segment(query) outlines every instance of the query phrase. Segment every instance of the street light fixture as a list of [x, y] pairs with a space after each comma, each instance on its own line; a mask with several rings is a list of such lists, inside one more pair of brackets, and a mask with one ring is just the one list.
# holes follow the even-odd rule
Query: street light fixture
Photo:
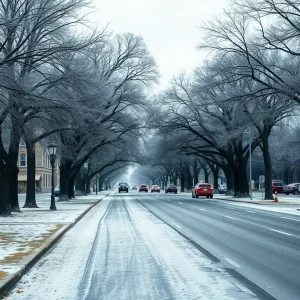
[[54, 189], [54, 169], [55, 161], [56, 157], [57, 147], [56, 143], [53, 141], [48, 145], [48, 149], [50, 157], [50, 161], [52, 170], [51, 191], [51, 201], [50, 210], [56, 210], [55, 200]]

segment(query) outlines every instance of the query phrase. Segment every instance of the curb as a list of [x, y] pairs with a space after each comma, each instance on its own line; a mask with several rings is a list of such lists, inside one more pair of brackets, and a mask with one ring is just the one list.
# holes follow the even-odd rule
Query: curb
[[0, 299], [5, 299], [5, 294], [9, 292], [16, 284], [22, 277], [24, 275], [37, 263], [39, 259], [51, 249], [64, 235], [66, 233], [79, 221], [95, 206], [99, 203], [106, 197], [111, 193], [109, 193], [91, 205], [86, 209], [70, 224], [63, 227], [53, 234], [43, 245], [36, 249], [33, 254], [32, 254], [20, 261], [20, 264], [24, 266], [16, 273], [8, 275], [6, 279], [3, 280], [3, 284], [0, 287]]

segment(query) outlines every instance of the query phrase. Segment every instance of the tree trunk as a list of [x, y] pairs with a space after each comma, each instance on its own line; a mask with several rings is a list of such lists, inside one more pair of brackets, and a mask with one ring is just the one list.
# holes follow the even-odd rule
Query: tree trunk
[[10, 143], [8, 156], [9, 162], [9, 170], [10, 168], [9, 177], [9, 186], [10, 190], [9, 193], [9, 197], [11, 205], [11, 210], [14, 212], [20, 212], [20, 210], [18, 198], [18, 176], [19, 170], [17, 166], [19, 149], [20, 139], [20, 130], [19, 126], [20, 126], [16, 117], [12, 117], [12, 126], [10, 138]]
[[268, 138], [262, 138], [263, 147], [262, 148], [263, 156], [264, 160], [265, 174], [265, 200], [273, 200], [272, 187], [272, 165], [271, 158], [269, 150], [269, 147]]
[[181, 192], [182, 192], [186, 191], [184, 190], [185, 186], [185, 177], [183, 172], [180, 173], [181, 187]]
[[219, 166], [216, 165], [215, 168], [213, 168], [211, 169], [213, 174], [214, 188], [215, 189], [217, 189], [218, 185], [219, 171]]
[[[77, 195], [81, 195], [81, 196], [86, 194], [85, 191], [85, 181], [82, 173], [81, 170], [77, 173], [75, 180], [75, 186]], [[99, 190], [100, 188], [100, 183], [99, 185]]]
[[236, 166], [233, 168], [234, 182], [234, 197], [249, 197], [249, 187], [248, 182], [247, 171], [246, 166], [243, 160], [240, 160], [236, 162]]
[[9, 176], [9, 172], [7, 166], [3, 161], [4, 160], [0, 159], [0, 190], [1, 188], [0, 197], [0, 216], [6, 216], [11, 215], [11, 207], [9, 199], [9, 191], [10, 191], [8, 178]]
[[68, 198], [70, 199], [75, 198], [74, 189], [75, 180], [76, 176], [70, 176], [68, 180]]
[[209, 183], [209, 171], [208, 173], [206, 166], [204, 169], [203, 167], [205, 178], [205, 182], [208, 183]]
[[69, 200], [68, 195], [68, 191], [69, 183], [68, 185], [69, 179], [69, 174], [71, 166], [71, 162], [64, 159], [61, 160], [60, 169], [60, 188], [59, 201], [67, 201]]
[[23, 207], [26, 208], [38, 208], [37, 204], [36, 203], [36, 193], [35, 178], [36, 162], [35, 147], [34, 143], [26, 142], [27, 156], [27, 178], [26, 195], [26, 199], [25, 203]]
[[195, 158], [193, 166], [193, 186], [194, 186], [198, 183], [199, 177], [198, 179], [199, 171], [197, 164], [197, 160]]
[[227, 190], [226, 195], [233, 196], [234, 194], [234, 177], [232, 168], [229, 166], [227, 167], [223, 167], [222, 169], [226, 178]]
[[[90, 188], [90, 180], [87, 176], [86, 181], [86, 195], [90, 194], [91, 193]], [[107, 186], [106, 184], [106, 188], [107, 190]]]
[[189, 166], [186, 171], [186, 186], [187, 190], [191, 190], [193, 186], [193, 180], [191, 172]]

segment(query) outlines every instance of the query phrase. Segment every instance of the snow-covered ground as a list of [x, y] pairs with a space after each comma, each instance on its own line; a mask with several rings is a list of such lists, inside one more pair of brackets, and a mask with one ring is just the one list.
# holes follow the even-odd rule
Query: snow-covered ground
[[[49, 241], [53, 235], [62, 230], [70, 224], [74, 222], [76, 218], [98, 200], [106, 195], [107, 192], [97, 195], [91, 195], [87, 197], [79, 197], [68, 202], [56, 202], [57, 211], [49, 211], [50, 198], [46, 197], [38, 200], [38, 204], [39, 208], [21, 208], [22, 213], [14, 213], [8, 217], [0, 217], [0, 270], [1, 272], [0, 281], [6, 279], [7, 275], [15, 273], [22, 269], [27, 258], [34, 254], [35, 251]], [[24, 204], [21, 200], [20, 207]]]
[[296, 215], [300, 215], [300, 211], [299, 212], [298, 208], [300, 209], [300, 205], [286, 206], [265, 205], [254, 205], [250, 203], [236, 202], [226, 202], [228, 203], [226, 204], [239, 206], [253, 208], [263, 210], [276, 212], [289, 214]]
[[109, 300], [148, 299], [158, 300], [163, 299], [256, 299], [255, 295], [228, 273], [224, 267], [213, 262], [201, 253], [190, 243], [179, 234], [148, 211], [131, 197], [120, 195], [112, 195], [107, 197], [96, 206], [66, 234], [62, 240], [26, 275], [21, 280], [7, 299], [54, 299], [66, 300], [101, 299]]

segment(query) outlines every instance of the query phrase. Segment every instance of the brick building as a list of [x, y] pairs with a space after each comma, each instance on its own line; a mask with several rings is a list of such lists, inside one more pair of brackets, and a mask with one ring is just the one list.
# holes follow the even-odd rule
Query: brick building
[[[47, 192], [51, 191], [51, 179], [52, 179], [50, 158], [47, 150], [41, 143], [35, 143], [36, 161], [36, 168], [35, 177], [36, 187], [39, 192]], [[27, 152], [25, 143], [22, 140], [19, 146], [19, 152], [18, 165], [19, 169], [18, 180], [18, 184], [19, 192], [26, 192], [27, 176]], [[54, 186], [58, 185], [59, 179], [59, 164], [57, 158], [55, 162], [54, 177]]]

